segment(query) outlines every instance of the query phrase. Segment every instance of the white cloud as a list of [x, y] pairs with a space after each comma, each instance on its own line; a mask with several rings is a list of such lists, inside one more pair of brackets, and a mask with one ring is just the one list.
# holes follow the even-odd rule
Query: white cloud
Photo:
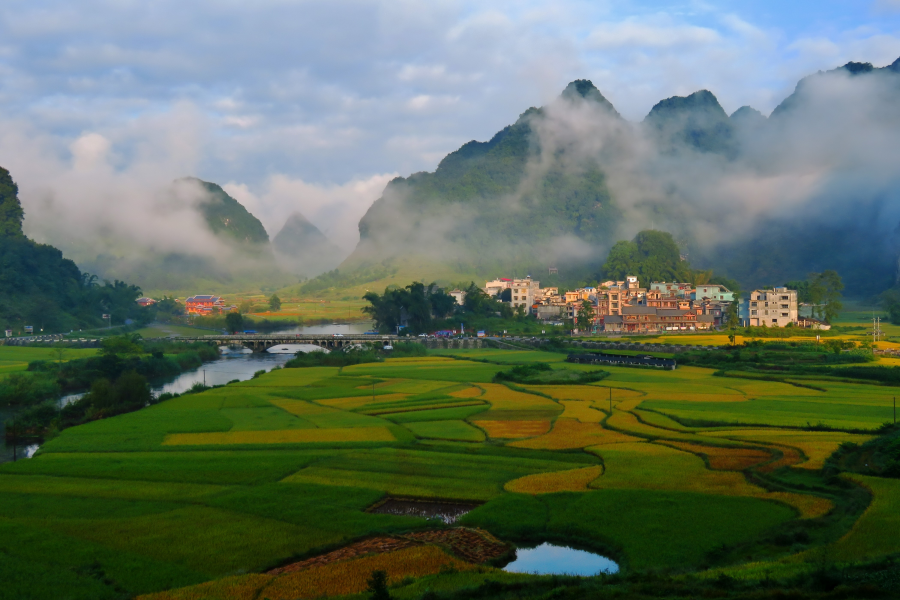
[[669, 48], [681, 46], [694, 46], [715, 44], [721, 40], [720, 34], [713, 29], [688, 25], [644, 23], [633, 20], [623, 22], [613, 23], [605, 23], [594, 28], [587, 41], [590, 47], [602, 49], [626, 47], [649, 48]]

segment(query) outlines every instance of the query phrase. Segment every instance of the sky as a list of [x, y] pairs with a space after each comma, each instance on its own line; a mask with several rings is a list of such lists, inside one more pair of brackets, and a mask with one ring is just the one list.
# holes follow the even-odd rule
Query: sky
[[[608, 0], [498, 1], [316, 0], [153, 0], [3, 0], [0, 9], [0, 160], [20, 185], [28, 232], [49, 235], [30, 215], [49, 215], [51, 205], [102, 213], [113, 203], [140, 202], [122, 190], [163, 185], [177, 177], [191, 175], [221, 184], [261, 219], [272, 237], [290, 213], [298, 210], [346, 248], [355, 244], [355, 224], [391, 178], [435, 169], [442, 157], [471, 139], [486, 140], [530, 107], [548, 103], [574, 78], [591, 79], [625, 118], [639, 122], [660, 99], [709, 88], [729, 113], [746, 104], [768, 114], [805, 75], [856, 60], [883, 66], [900, 57], [900, 0], [819, 1], [797, 0], [654, 1]], [[76, 174], [115, 182], [116, 195], [100, 202], [104, 185], [91, 186], [91, 198], [72, 189]]]

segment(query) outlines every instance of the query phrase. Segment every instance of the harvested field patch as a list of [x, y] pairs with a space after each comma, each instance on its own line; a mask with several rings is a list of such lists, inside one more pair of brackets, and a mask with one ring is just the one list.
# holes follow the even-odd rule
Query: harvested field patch
[[602, 475], [603, 469], [601, 465], [551, 473], [543, 473], [526, 476], [509, 482], [503, 488], [511, 492], [531, 494], [540, 494], [560, 492], [574, 492], [589, 491], [588, 485]]
[[[510, 443], [509, 446], [534, 449], [558, 450], [582, 448], [610, 444], [642, 441], [640, 439], [619, 432], [606, 429], [597, 423], [582, 423], [574, 419], [565, 418], [561, 417], [555, 421], [553, 428], [550, 432], [533, 439], [523, 440]], [[478, 422], [480, 426], [484, 422]]]
[[808, 460], [795, 466], [799, 468], [812, 469], [821, 469], [824, 465], [825, 460], [833, 454], [843, 442], [849, 442], [861, 444], [874, 438], [873, 436], [836, 432], [812, 432], [793, 430], [782, 430], [770, 428], [762, 429], [749, 429], [709, 432], [709, 435], [731, 439], [754, 441], [790, 446], [801, 450]]
[[509, 439], [531, 437], [542, 435], [548, 432], [552, 423], [548, 420], [540, 420], [530, 421], [522, 420], [510, 421], [478, 420], [477, 425], [486, 431], [491, 438]]
[[448, 529], [410, 533], [402, 537], [409, 539], [450, 548], [452, 553], [472, 563], [483, 563], [500, 557], [509, 552], [510, 547], [486, 531], [475, 528], [454, 528]]
[[772, 472], [782, 467], [793, 466], [801, 464], [805, 460], [800, 451], [793, 447], [773, 445], [772, 447], [783, 453], [783, 457], [771, 463], [762, 466], [757, 469], [759, 472], [766, 473]]
[[171, 434], [164, 439], [163, 445], [232, 445], [255, 444], [282, 444], [344, 442], [391, 442], [397, 440], [387, 427], [356, 427], [354, 428], [309, 429], [270, 431], [219, 432], [207, 433]]
[[558, 416], [559, 411], [538, 409], [536, 410], [499, 410], [489, 409], [474, 416], [469, 420], [473, 421], [533, 421], [546, 420], [551, 421]]
[[712, 470], [739, 471], [772, 459], [773, 455], [766, 451], [747, 448], [723, 448], [685, 442], [672, 441], [660, 442], [660, 443], [689, 452], [705, 456]]

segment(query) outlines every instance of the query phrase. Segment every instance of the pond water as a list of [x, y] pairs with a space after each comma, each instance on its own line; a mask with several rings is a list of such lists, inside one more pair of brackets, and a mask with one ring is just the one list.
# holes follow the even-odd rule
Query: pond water
[[616, 573], [619, 569], [618, 564], [610, 559], [600, 555], [585, 551], [546, 543], [533, 548], [517, 548], [515, 560], [504, 567], [506, 572], [527, 573], [546, 575], [559, 574], [591, 576], [601, 573]]
[[454, 523], [462, 516], [479, 506], [479, 504], [432, 501], [391, 498], [370, 511], [379, 514], [387, 514], [425, 518], [438, 518], [448, 524]]

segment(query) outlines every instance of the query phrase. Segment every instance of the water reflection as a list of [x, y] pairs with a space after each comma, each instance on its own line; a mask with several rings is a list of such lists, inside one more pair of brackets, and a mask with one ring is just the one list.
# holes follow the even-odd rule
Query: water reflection
[[617, 563], [603, 556], [589, 552], [566, 547], [544, 543], [534, 548], [517, 548], [516, 553], [516, 559], [504, 567], [506, 572], [527, 573], [543, 575], [569, 575], [592, 576], [601, 573], [616, 573], [619, 569]]

